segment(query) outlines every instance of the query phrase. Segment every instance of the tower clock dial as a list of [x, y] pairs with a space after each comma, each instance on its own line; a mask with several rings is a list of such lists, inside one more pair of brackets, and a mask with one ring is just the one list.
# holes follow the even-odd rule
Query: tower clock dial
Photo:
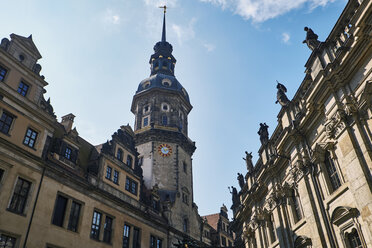
[[166, 157], [170, 156], [172, 153], [172, 149], [170, 145], [166, 144], [162, 144], [158, 146], [158, 151], [161, 156]]

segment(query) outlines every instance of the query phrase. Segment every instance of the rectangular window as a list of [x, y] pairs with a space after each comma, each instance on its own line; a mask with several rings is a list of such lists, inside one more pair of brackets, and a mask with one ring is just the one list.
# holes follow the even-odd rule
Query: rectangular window
[[130, 230], [130, 226], [126, 224], [124, 225], [123, 236], [123, 243], [122, 247], [125, 248], [129, 248], [129, 244]]
[[16, 238], [2, 234], [0, 236], [0, 248], [14, 248], [16, 243]]
[[168, 123], [168, 119], [166, 115], [163, 115], [162, 118], [162, 123], [163, 125], [167, 125]]
[[113, 169], [109, 166], [107, 166], [106, 171], [106, 179], [107, 179], [111, 180], [112, 170]]
[[106, 217], [104, 227], [103, 243], [104, 242], [109, 244], [111, 243], [112, 229], [113, 219], [111, 217], [107, 216]]
[[67, 203], [68, 199], [66, 197], [59, 195], [57, 197], [52, 223], [53, 224], [62, 227], [65, 215]]
[[27, 93], [29, 88], [29, 85], [28, 85], [22, 81], [21, 81], [17, 90], [17, 92], [23, 96], [26, 96]]
[[162, 248], [162, 240], [159, 238], [152, 235], [150, 237], [150, 248]]
[[38, 133], [32, 129], [30, 128], [28, 128], [24, 138], [23, 144], [32, 148], [33, 148], [38, 135]]
[[80, 212], [81, 208], [81, 204], [78, 203], [74, 201], [72, 201], [71, 209], [69, 219], [68, 230], [70, 230], [76, 232], [77, 232], [78, 228]]
[[119, 172], [116, 170], [114, 170], [113, 181], [115, 184], [118, 184], [119, 178]]
[[140, 246], [140, 229], [135, 227], [133, 229], [133, 243], [132, 248], [140, 248], [141, 244]]
[[138, 187], [137, 182], [136, 182], [133, 180], [127, 177], [126, 180], [126, 182], [125, 189], [135, 195], [137, 195], [137, 189]]
[[12, 123], [14, 118], [13, 116], [6, 112], [3, 112], [1, 117], [0, 120], [0, 132], [5, 133], [3, 134], [8, 134]]
[[331, 157], [329, 152], [326, 152], [325, 164], [331, 183], [333, 191], [334, 191], [340, 187], [341, 185], [341, 181], [335, 164], [332, 158]]
[[226, 244], [226, 238], [225, 237], [221, 237], [222, 239], [222, 246], [224, 246], [225, 248]]
[[0, 65], [0, 81], [4, 81], [4, 79], [7, 73], [7, 70], [3, 67]]
[[13, 195], [11, 201], [9, 208], [9, 210], [16, 213], [23, 214], [26, 203], [31, 186], [31, 182], [28, 181], [21, 178], [18, 178]]
[[65, 150], [64, 157], [69, 160], [71, 160], [71, 157], [72, 149], [68, 147], [66, 147]]
[[184, 193], [183, 191], [182, 195], [182, 199], [185, 204], [188, 204], [188, 197], [187, 193]]
[[99, 240], [100, 228], [102, 214], [100, 212], [94, 211], [93, 216], [91, 229], [91, 233], [90, 236], [92, 239]]
[[147, 117], [146, 116], [143, 120], [143, 125], [144, 127], [148, 126], [148, 124], [149, 118]]

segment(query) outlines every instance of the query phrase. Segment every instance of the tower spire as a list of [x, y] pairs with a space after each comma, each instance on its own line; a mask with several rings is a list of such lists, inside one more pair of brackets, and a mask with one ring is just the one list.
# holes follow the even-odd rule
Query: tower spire
[[167, 7], [165, 4], [164, 6], [160, 6], [159, 8], [163, 8], [164, 12], [163, 23], [162, 36], [162, 40], [160, 41], [165, 42], [166, 42], [166, 27], [165, 16]]

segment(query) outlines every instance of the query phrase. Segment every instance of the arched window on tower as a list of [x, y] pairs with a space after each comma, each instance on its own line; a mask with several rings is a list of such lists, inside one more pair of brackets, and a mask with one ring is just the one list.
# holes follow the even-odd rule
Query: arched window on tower
[[331, 187], [332, 187], [332, 191], [334, 191], [337, 189], [341, 186], [341, 182], [339, 174], [334, 160], [332, 159], [330, 154], [329, 151], [326, 151], [325, 156], [325, 165], [328, 175]]
[[162, 63], [162, 69], [168, 69], [168, 62], [164, 61]]
[[349, 246], [347, 247], [354, 248], [361, 248], [363, 247], [358, 233], [356, 229], [354, 227], [353, 230], [349, 233], [346, 234], [346, 238]]

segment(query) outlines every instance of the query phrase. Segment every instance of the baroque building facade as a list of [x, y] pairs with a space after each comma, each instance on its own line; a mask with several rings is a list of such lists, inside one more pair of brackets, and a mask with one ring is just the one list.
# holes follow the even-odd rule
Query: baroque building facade
[[292, 100], [287, 99], [285, 86], [278, 83], [278, 102], [282, 107], [278, 115], [278, 123], [269, 139], [267, 124], [262, 123], [259, 132], [261, 143], [258, 161], [253, 166], [251, 153], [246, 153], [247, 174], [239, 179], [240, 191], [233, 189], [233, 203], [232, 208], [234, 215], [232, 227], [237, 234], [236, 246], [249, 248], [254, 247], [284, 247], [288, 248], [309, 247], [372, 247], [372, 174], [372, 73], [372, 1], [350, 0], [327, 38], [324, 42], [320, 42], [317, 35], [309, 28], [304, 28], [307, 33], [305, 42], [312, 51], [306, 63], [306, 75]]
[[192, 163], [191, 157], [196, 148], [194, 143], [187, 135], [187, 116], [192, 108], [187, 92], [174, 76], [175, 60], [172, 54], [172, 47], [165, 39], [165, 14], [164, 19], [162, 40], [154, 46], [155, 53], [150, 58], [151, 76], [141, 82], [134, 97], [131, 109], [135, 116], [134, 131], [129, 125], [120, 127], [106, 143], [95, 146], [82, 138], [73, 126], [75, 116], [71, 114], [63, 116], [61, 122], [57, 121], [50, 99], [44, 100], [45, 88], [48, 84], [40, 73], [41, 67], [37, 62], [41, 56], [32, 39], [13, 34], [1, 40], [0, 49], [0, 247], [48, 247], [52, 248], [75, 247], [112, 247], [135, 248], [146, 247], [155, 248], [172, 247], [180, 240], [190, 240], [200, 245], [206, 245], [202, 235], [206, 226], [198, 213], [197, 207], [193, 200]]

